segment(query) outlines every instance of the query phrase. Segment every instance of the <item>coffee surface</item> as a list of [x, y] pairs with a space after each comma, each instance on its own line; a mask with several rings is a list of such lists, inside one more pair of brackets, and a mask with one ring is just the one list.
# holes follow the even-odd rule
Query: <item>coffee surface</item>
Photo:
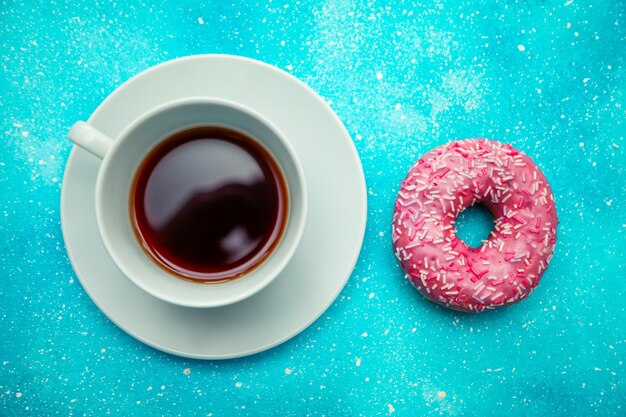
[[137, 171], [131, 193], [131, 212], [136, 234], [145, 251], [164, 268], [183, 278], [199, 281], [223, 281], [241, 276], [259, 264], [272, 252], [284, 229], [288, 206], [285, 180], [278, 165], [268, 151], [251, 138], [239, 132], [223, 128], [206, 126], [189, 129], [175, 134], [166, 139], [147, 155]]

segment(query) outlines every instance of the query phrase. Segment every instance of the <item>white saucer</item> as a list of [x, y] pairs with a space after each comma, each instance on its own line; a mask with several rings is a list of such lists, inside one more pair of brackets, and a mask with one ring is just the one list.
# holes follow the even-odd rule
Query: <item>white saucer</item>
[[61, 198], [61, 216], [64, 239], [71, 262], [82, 285], [96, 305], [116, 324], [131, 336], [157, 349], [181, 356], [204, 359], [221, 359], [245, 356], [266, 350], [291, 338], [306, 328], [322, 314], [342, 290], [358, 258], [365, 230], [367, 201], [364, 176], [358, 155], [346, 130], [336, 115], [314, 91], [288, 73], [274, 67], [251, 59], [221, 55], [200, 55], [170, 61], [147, 70], [128, 81], [112, 93], [94, 112], [88, 122], [111, 137], [116, 137], [134, 118], [162, 103], [189, 96], [211, 96], [240, 102], [270, 119], [290, 140], [304, 168], [309, 194], [309, 213], [302, 241], [291, 262], [271, 285], [250, 299], [229, 306], [210, 309], [183, 308], [161, 301], [140, 290], [119, 271], [107, 253], [98, 233], [95, 215], [94, 187], [100, 160], [75, 146], [66, 165]]

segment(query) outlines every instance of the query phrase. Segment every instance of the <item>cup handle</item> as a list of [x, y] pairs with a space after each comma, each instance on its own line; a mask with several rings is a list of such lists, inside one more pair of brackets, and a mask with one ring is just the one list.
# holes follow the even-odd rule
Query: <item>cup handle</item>
[[79, 121], [72, 126], [68, 134], [68, 137], [72, 142], [103, 160], [114, 141], [109, 137], [85, 122]]

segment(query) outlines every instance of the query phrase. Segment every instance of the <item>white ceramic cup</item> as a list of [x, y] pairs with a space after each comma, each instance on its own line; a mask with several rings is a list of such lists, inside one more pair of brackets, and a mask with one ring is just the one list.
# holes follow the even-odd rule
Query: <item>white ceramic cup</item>
[[[101, 237], [111, 257], [122, 272], [139, 287], [148, 293], [167, 302], [188, 307], [216, 307], [231, 304], [251, 296], [261, 290], [277, 277], [290, 260], [300, 241], [305, 224], [307, 209], [307, 194], [303, 170], [294, 151], [285, 137], [265, 118], [251, 109], [234, 102], [215, 98], [196, 97], [177, 100], [160, 106], [139, 117], [116, 138], [110, 138], [85, 122], [77, 122], [71, 129], [68, 136], [71, 141], [102, 159], [96, 185], [96, 217]], [[160, 142], [174, 133], [191, 127], [208, 125], [224, 127], [239, 131], [256, 140], [269, 151], [280, 167], [287, 183], [288, 199], [288, 213], [284, 231], [280, 240], [266, 260], [242, 277], [221, 283], [197, 283], [182, 279], [164, 269], [143, 250], [136, 236], [131, 222], [130, 199], [131, 188], [136, 171], [149, 152]]]

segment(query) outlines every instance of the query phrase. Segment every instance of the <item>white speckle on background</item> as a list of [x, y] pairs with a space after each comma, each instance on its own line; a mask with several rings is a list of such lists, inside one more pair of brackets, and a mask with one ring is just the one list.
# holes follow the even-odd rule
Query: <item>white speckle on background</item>
[[393, 414], [395, 411], [395, 409], [393, 405], [391, 404], [387, 404], [388, 408], [388, 410], [389, 414]]
[[16, 392], [15, 396], [17, 397], [15, 398], [20, 398], [22, 397], [22, 393], [20, 392]]
[[373, 292], [371, 292], [368, 297], [369, 299], [373, 299], [375, 297], [375, 293]]
[[383, 75], [382, 72], [377, 72], [376, 74], [376, 78], [379, 80], [382, 80], [383, 79]]
[[591, 79], [587, 77], [588, 78], [584, 78], [583, 81], [583, 83], [586, 83]]
[[198, 17], [198, 19], [197, 19], [199, 24], [202, 25], [204, 24], [204, 21], [202, 17]]
[[239, 381], [235, 383], [235, 387], [237, 388], [241, 388], [243, 384], [241, 383], [243, 382], [239, 382]]
[[367, 337], [368, 336], [368, 332], [366, 331], [362, 333], [361, 336], [363, 337]]
[[526, 49], [524, 45], [521, 44], [517, 46], [517, 47], [520, 52], [524, 52]]
[[288, 368], [286, 368], [285, 367], [284, 372], [286, 375], [290, 375], [293, 372], [292, 369]]
[[355, 363], [357, 367], [360, 367], [361, 365], [361, 358], [356, 358], [356, 362]]

